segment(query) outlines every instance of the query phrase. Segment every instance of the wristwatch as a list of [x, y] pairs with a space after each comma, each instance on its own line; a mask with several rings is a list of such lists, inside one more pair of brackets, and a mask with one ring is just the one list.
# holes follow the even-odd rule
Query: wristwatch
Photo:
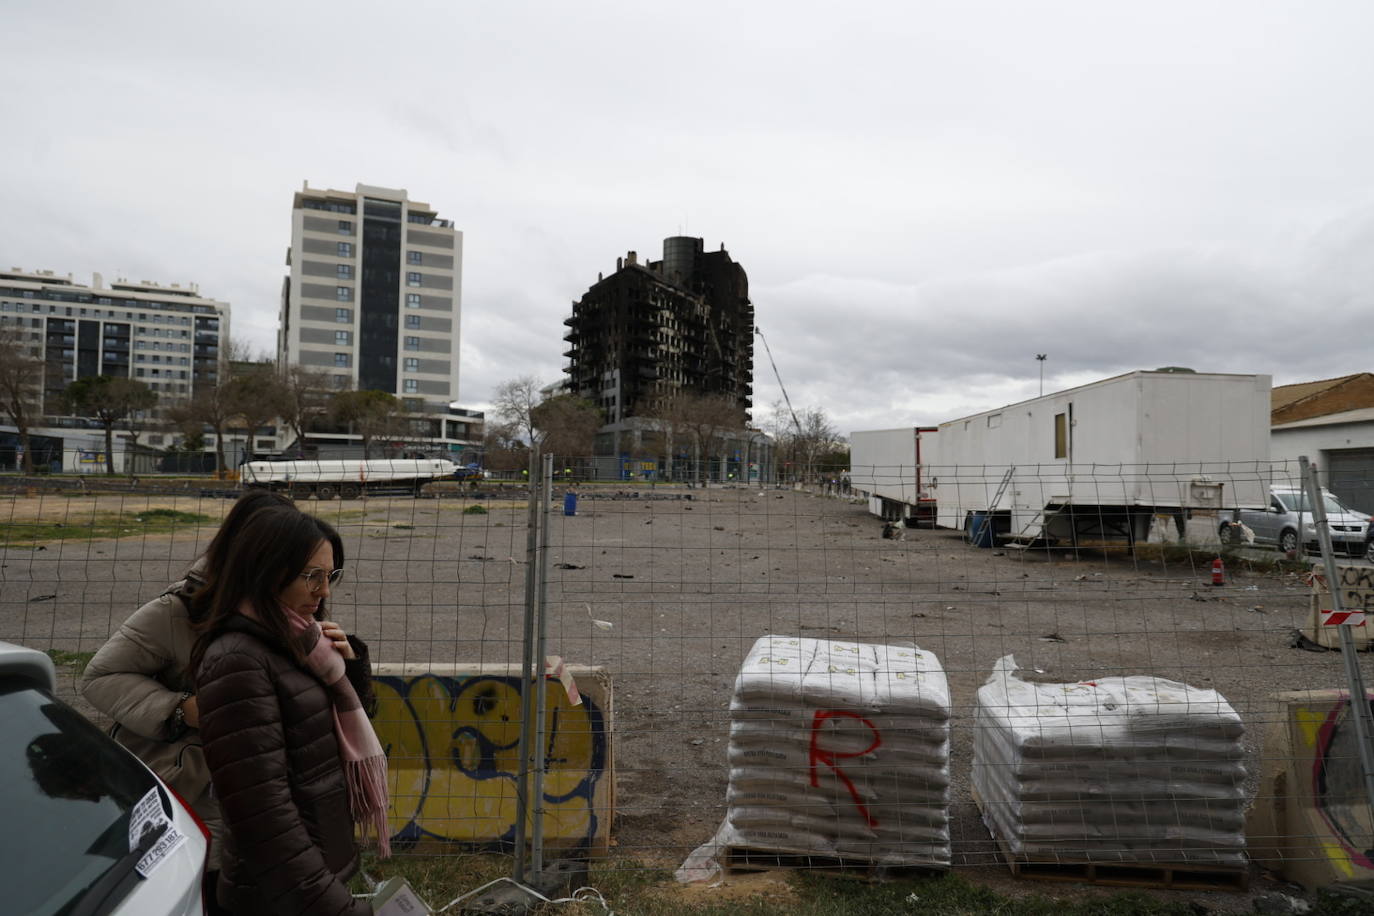
[[184, 691], [177, 702], [169, 721], [169, 730], [173, 741], [178, 739], [190, 728], [186, 722], [183, 703], [194, 695], [191, 691]]

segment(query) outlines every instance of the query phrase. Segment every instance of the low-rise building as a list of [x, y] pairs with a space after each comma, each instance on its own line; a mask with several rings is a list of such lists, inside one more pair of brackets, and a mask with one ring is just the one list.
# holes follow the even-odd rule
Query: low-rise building
[[1374, 515], [1374, 373], [1362, 372], [1335, 378], [1274, 387], [1271, 396], [1271, 456], [1277, 460], [1295, 460], [1305, 454], [1322, 472], [1324, 485], [1349, 506]]

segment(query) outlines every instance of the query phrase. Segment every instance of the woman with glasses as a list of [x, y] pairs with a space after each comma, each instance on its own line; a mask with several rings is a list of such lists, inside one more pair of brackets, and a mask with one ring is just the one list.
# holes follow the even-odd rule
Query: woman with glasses
[[289, 507], [269, 507], [253, 513], [223, 553], [205, 564], [205, 585], [191, 599], [199, 636], [191, 653], [201, 737], [224, 824], [218, 904], [234, 914], [371, 914], [370, 903], [352, 896], [346, 884], [359, 865], [353, 825], [376, 834], [382, 856], [388, 855], [386, 758], [365, 711], [365, 701], [346, 674], [354, 646], [340, 629], [322, 621], [327, 599], [342, 573], [342, 553], [326, 525]]
[[[179, 581], [130, 616], [87, 665], [80, 688], [84, 699], [114, 721], [110, 734], [139, 757], [190, 804], [211, 832], [212, 840], [207, 864], [205, 896], [212, 915], [221, 912], [215, 905], [222, 832], [220, 814], [203, 753], [198, 702], [189, 669], [195, 637], [192, 596], [206, 585], [207, 568], [220, 566], [252, 515], [263, 509], [273, 508], [299, 512], [288, 498], [265, 490], [252, 490], [235, 502], [205, 551]], [[348, 677], [365, 703], [373, 704], [366, 645], [329, 620], [320, 624], [347, 659]], [[334, 550], [340, 568], [343, 564], [343, 543], [332, 527], [319, 520], [315, 521]]]

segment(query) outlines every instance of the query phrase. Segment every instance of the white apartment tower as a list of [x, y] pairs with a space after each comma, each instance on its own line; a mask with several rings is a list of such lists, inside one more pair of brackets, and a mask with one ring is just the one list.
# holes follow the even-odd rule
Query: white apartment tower
[[65, 387], [76, 379], [101, 375], [134, 378], [148, 385], [159, 397], [155, 415], [165, 415], [168, 408], [188, 402], [198, 391], [218, 384], [221, 356], [229, 334], [230, 304], [201, 295], [196, 285], [164, 284], [118, 280], [107, 285], [98, 272], [89, 286], [76, 283], [70, 274], [14, 269], [0, 272], [0, 325], [9, 325], [45, 364], [43, 412], [52, 418], [66, 413], [61, 400]]
[[308, 183], [293, 198], [291, 246], [287, 254], [289, 273], [283, 286], [278, 343], [278, 365], [301, 365], [328, 373], [336, 387], [384, 391], [395, 395], [415, 416], [449, 414], [449, 404], [458, 397], [462, 234], [427, 204], [409, 199], [407, 191], [358, 184], [353, 192], [311, 188]]

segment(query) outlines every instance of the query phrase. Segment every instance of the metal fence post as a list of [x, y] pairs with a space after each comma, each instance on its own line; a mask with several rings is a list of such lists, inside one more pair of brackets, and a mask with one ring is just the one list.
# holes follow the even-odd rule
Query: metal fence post
[[540, 616], [538, 578], [539, 527], [542, 516], [540, 506], [543, 489], [540, 470], [543, 463], [538, 450], [534, 448], [530, 453], [524, 607], [521, 676], [521, 703], [522, 713], [519, 746], [520, 771], [516, 781], [516, 816], [513, 879], [519, 884], [526, 882], [526, 838], [532, 804], [530, 779], [533, 755], [539, 752], [536, 732], [536, 695], [541, 693], [543, 660], [536, 655], [536, 639], [537, 621]]
[[548, 757], [546, 736], [547, 694], [544, 672], [546, 653], [547, 624], [546, 601], [548, 580], [547, 569], [550, 511], [552, 500], [552, 477], [553, 455], [544, 455], [541, 477], [539, 538], [534, 559], [536, 587], [535, 643], [535, 663], [538, 669], [534, 681], [535, 693], [534, 742], [530, 756], [533, 767], [533, 782], [532, 789], [534, 816], [532, 828], [531, 859], [532, 874], [538, 876], [544, 871], [543, 850], [545, 813], [543, 791]]
[[[1351, 712], [1368, 802], [1374, 811], [1374, 716], [1371, 712], [1353, 636], [1348, 625], [1340, 624], [1338, 628], [1350, 696]], [[1306, 455], [1299, 459], [1305, 493], [1312, 504], [1312, 514], [1325, 571], [1332, 610], [1338, 612], [1343, 610], [1336, 565], [1317, 469], [1311, 465]], [[1299, 551], [1305, 551], [1303, 535], [1299, 529]]]

